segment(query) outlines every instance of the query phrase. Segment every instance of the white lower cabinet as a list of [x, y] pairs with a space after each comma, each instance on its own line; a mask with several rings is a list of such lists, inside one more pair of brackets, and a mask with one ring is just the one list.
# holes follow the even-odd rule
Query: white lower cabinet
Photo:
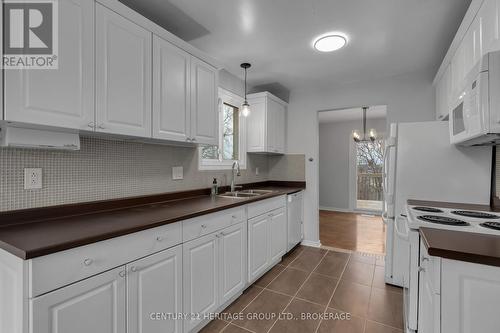
[[[286, 253], [287, 241], [287, 222], [285, 204], [285, 198], [281, 198], [277, 200], [254, 204], [249, 207], [249, 212], [256, 211], [259, 215], [248, 219], [248, 282], [252, 283], [267, 271], [275, 264], [280, 261], [282, 256]], [[269, 209], [266, 213], [262, 211], [261, 207]]]
[[182, 313], [182, 244], [175, 247], [133, 262], [127, 265], [127, 322], [128, 332], [141, 333], [178, 333], [182, 332], [182, 321], [177, 320], [173, 317], [161, 318], [162, 314], [174, 314]]
[[246, 264], [246, 222], [238, 224], [188, 242], [183, 245], [184, 287], [184, 314], [188, 316], [184, 324], [184, 332], [191, 331], [207, 319], [204, 316], [217, 311], [223, 305], [241, 292], [245, 288]]
[[30, 321], [31, 333], [87, 333], [91, 332], [108, 333], [125, 333], [126, 306], [125, 301], [126, 276], [125, 267], [122, 266], [44, 295], [30, 301], [31, 312]]
[[188, 332], [199, 324], [203, 319], [201, 316], [216, 310], [218, 306], [219, 270], [217, 269], [219, 262], [218, 239], [218, 234], [214, 233], [191, 241], [183, 245], [184, 287], [184, 314], [188, 316], [185, 321], [185, 332]]

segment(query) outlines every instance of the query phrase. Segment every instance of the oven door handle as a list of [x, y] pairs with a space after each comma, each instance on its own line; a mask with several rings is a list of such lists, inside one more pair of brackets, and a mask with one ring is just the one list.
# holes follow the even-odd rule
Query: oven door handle
[[[395, 230], [398, 237], [403, 240], [408, 241], [409, 239], [409, 231], [407, 223], [407, 218], [401, 215], [397, 217], [396, 218], [394, 225], [395, 223]], [[399, 227], [401, 222], [404, 226], [404, 229]]]

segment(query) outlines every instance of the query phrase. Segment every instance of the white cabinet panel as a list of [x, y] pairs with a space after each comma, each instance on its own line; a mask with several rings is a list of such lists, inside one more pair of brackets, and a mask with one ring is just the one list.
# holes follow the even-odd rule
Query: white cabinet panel
[[127, 325], [129, 332], [144, 333], [177, 333], [182, 332], [182, 321], [171, 318], [167, 320], [158, 318], [155, 320], [151, 318], [151, 314], [159, 313], [170, 314], [175, 314], [182, 313], [182, 245], [166, 250], [131, 263], [127, 265], [128, 278], [127, 297], [128, 308]]
[[30, 301], [32, 333], [53, 333], [57, 332], [86, 333], [92, 332], [107, 333], [125, 333], [125, 313], [126, 309], [125, 302], [125, 267], [120, 267], [36, 298]]
[[500, 50], [499, 30], [500, 6], [500, 0], [485, 0], [482, 5], [477, 16], [480, 23], [481, 32], [481, 36], [482, 54], [483, 55], [489, 52]]
[[271, 212], [269, 218], [270, 242], [270, 263], [278, 262], [285, 253], [286, 252], [287, 232], [287, 223], [286, 212], [284, 208], [280, 208]]
[[153, 44], [154, 49], [153, 68], [153, 73], [154, 77], [153, 86], [153, 137], [155, 138], [179, 141], [187, 141], [190, 130], [190, 76], [191, 56], [186, 52], [154, 35]]
[[500, 294], [500, 271], [499, 267], [442, 259], [441, 286], [441, 332], [446, 333], [467, 332], [482, 333], [497, 332], [500, 326], [500, 317], [498, 314], [498, 306]]
[[151, 100], [152, 54], [152, 33], [97, 3], [96, 15], [96, 130], [101, 132], [144, 137], [151, 137]]
[[246, 283], [247, 236], [246, 223], [241, 223], [225, 229], [221, 232], [219, 240], [220, 244], [220, 303], [221, 305], [227, 302], [233, 297], [243, 290]]
[[60, 0], [58, 9], [59, 25], [59, 68], [50, 70], [5, 70], [5, 120], [75, 129], [93, 130], [93, 126], [89, 126], [94, 120], [94, 2], [85, 0]]
[[[219, 262], [218, 239], [214, 233], [183, 244], [183, 303], [184, 311], [187, 315], [194, 314], [199, 314], [201, 315], [215, 311], [219, 304], [218, 298], [219, 278]], [[193, 317], [185, 320], [184, 330], [187, 332], [192, 329], [201, 322], [202, 318]]]
[[218, 141], [218, 100], [217, 96], [218, 86], [218, 74], [217, 69], [196, 58], [192, 57], [191, 64], [191, 138], [195, 143], [217, 145]]
[[248, 95], [251, 111], [250, 115], [247, 120], [247, 152], [260, 152], [278, 154], [282, 154], [285, 152], [286, 128], [286, 103], [267, 92]]
[[269, 249], [269, 220], [267, 215], [263, 215], [248, 220], [248, 236], [249, 248], [248, 252], [249, 282], [252, 282], [257, 279], [260, 275], [266, 271], [270, 264], [269, 257], [270, 250]]

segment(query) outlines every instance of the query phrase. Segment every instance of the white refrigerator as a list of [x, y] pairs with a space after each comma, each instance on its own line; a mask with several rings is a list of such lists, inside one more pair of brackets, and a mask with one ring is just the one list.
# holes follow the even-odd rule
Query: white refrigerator
[[397, 286], [408, 287], [409, 249], [409, 243], [402, 237], [398, 237], [398, 216], [406, 214], [406, 203], [408, 199], [478, 204], [489, 204], [490, 198], [492, 155], [492, 147], [462, 147], [450, 144], [449, 129], [448, 122], [438, 121], [429, 122], [401, 123], [394, 123], [390, 125], [390, 133], [387, 139], [384, 157], [384, 200], [383, 219], [386, 226], [386, 241], [385, 278], [386, 282]]

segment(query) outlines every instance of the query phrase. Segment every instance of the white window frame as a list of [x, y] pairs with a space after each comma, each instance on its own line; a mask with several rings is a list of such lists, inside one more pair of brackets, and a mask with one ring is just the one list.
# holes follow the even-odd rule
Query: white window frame
[[[218, 92], [219, 129], [219, 133], [218, 144], [219, 148], [222, 147], [223, 135], [222, 113], [224, 104], [228, 104], [240, 108], [244, 101], [244, 98], [229, 91], [219, 87]], [[222, 160], [222, 158], [216, 159], [202, 159], [202, 147], [198, 147], [198, 152], [199, 170], [230, 170], [235, 160]], [[240, 115], [239, 118], [239, 145], [238, 150], [240, 159], [238, 161], [240, 165], [240, 169], [246, 169], [247, 151], [246, 141], [247, 133], [246, 118]]]

